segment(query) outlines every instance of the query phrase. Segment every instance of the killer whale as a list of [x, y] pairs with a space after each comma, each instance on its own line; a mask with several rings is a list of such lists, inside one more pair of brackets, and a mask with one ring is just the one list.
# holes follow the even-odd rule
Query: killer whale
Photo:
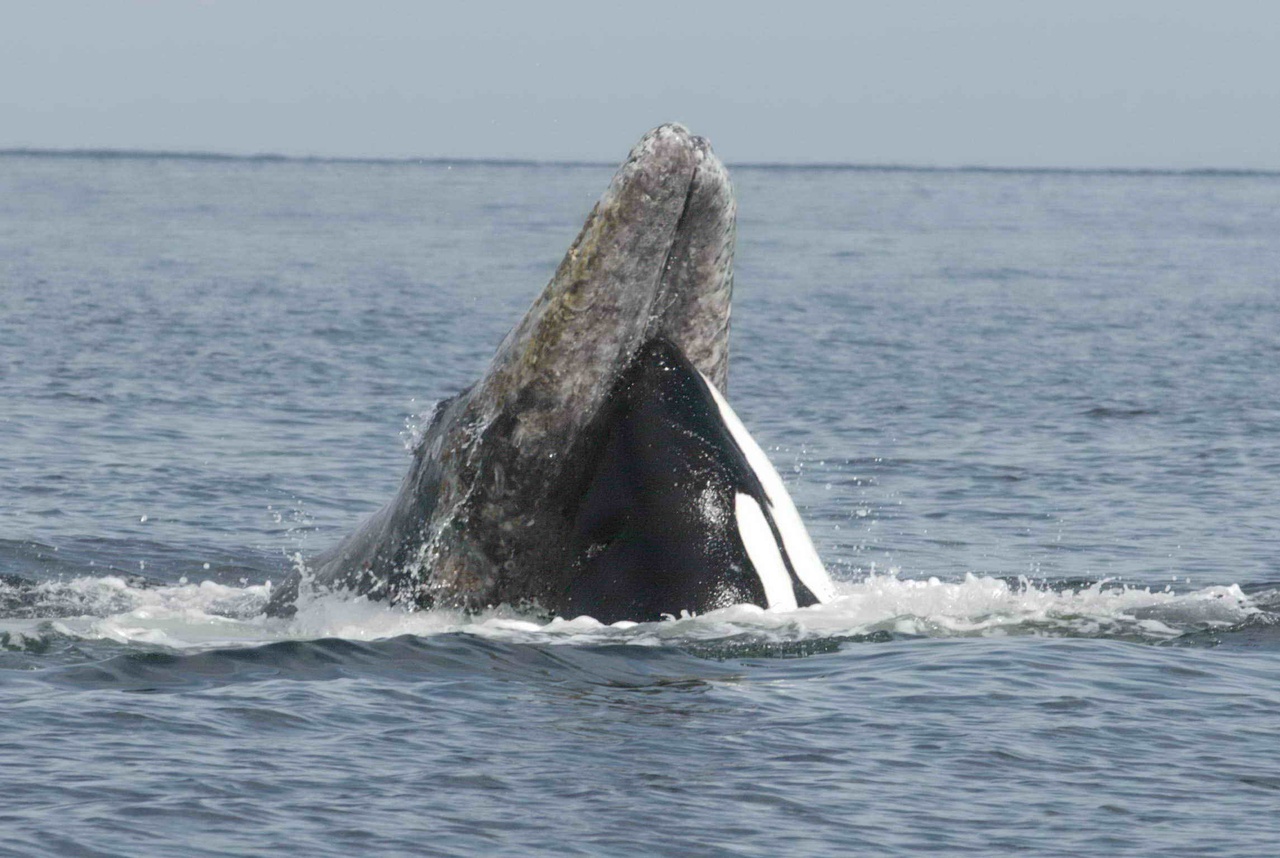
[[303, 590], [342, 590], [413, 608], [447, 607], [475, 610], [500, 604], [533, 606], [549, 614], [642, 621], [748, 603], [768, 608], [795, 608], [829, 600], [833, 587], [781, 479], [725, 400], [736, 205], [726, 170], [704, 139], [670, 123], [646, 133], [621, 165], [545, 289], [501, 344], [480, 381], [437, 406], [414, 450], [412, 464], [395, 497], [352, 534], [290, 575], [271, 594], [267, 614], [290, 616]]

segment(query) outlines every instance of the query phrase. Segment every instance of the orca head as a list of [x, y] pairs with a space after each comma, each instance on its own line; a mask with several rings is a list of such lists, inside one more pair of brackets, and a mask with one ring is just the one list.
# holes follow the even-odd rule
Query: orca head
[[573, 522], [570, 575], [563, 605], [568, 616], [586, 614], [603, 622], [656, 620], [685, 612], [698, 613], [743, 603], [783, 609], [808, 606], [831, 598], [830, 582], [780, 477], [715, 387], [672, 342], [659, 336], [646, 342], [618, 378], [592, 429], [599, 440], [584, 467], [584, 483], [570, 512]]

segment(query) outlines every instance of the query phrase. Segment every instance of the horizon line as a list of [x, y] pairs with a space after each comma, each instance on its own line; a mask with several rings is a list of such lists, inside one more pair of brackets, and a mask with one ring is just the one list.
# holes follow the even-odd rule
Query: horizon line
[[[616, 167], [616, 162], [579, 159], [555, 159], [483, 157], [403, 157], [292, 155], [268, 152], [251, 154], [196, 150], [154, 150], [119, 148], [80, 148], [0, 147], [0, 157], [22, 157], [115, 160], [184, 160], [214, 162], [280, 162], [385, 165], [484, 166], [512, 167], [599, 168]], [[743, 161], [726, 163], [732, 169], [817, 171], [1026, 174], [1245, 177], [1280, 177], [1280, 169], [1216, 167], [1169, 168], [1163, 167], [1006, 166], [1000, 165], [964, 164], [950, 166], [902, 163]]]

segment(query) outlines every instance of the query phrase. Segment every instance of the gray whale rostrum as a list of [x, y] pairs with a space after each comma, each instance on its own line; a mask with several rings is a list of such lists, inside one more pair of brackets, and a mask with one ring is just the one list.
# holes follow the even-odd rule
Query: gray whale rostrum
[[413, 454], [412, 465], [396, 496], [352, 534], [290, 575], [272, 594], [267, 613], [291, 616], [301, 590], [344, 590], [412, 608], [447, 607], [474, 610], [501, 604], [532, 606], [559, 616], [589, 615], [603, 622], [654, 620], [744, 603], [785, 609], [829, 600], [833, 588], [781, 479], [725, 401], [736, 204], [726, 170], [704, 139], [670, 123], [646, 133], [622, 164], [540, 296], [501, 344], [481, 380], [438, 406]]

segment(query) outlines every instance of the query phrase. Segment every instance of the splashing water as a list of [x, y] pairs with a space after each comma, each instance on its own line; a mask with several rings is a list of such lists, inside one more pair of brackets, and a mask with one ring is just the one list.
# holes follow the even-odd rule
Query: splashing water
[[[589, 617], [546, 619], [504, 607], [472, 615], [445, 609], [411, 612], [343, 594], [304, 596], [296, 616], [287, 620], [261, 616], [272, 585], [231, 586], [208, 581], [154, 587], [113, 576], [41, 583], [21, 595], [25, 605], [19, 617], [0, 622], [9, 637], [48, 634], [159, 646], [181, 650], [260, 645], [277, 641], [334, 638], [365, 641], [405, 635], [471, 634], [510, 642], [574, 644], [620, 643], [649, 646], [676, 646], [745, 639], [767, 644], [874, 636], [935, 638], [1018, 635], [1119, 638], [1156, 643], [1203, 631], [1225, 629], [1271, 615], [1235, 585], [1208, 587], [1188, 592], [1131, 587], [1103, 582], [1074, 587], [969, 574], [960, 581], [903, 579], [892, 572], [838, 585], [838, 597], [825, 605], [780, 612], [745, 605], [653, 623], [602, 624]], [[16, 601], [15, 584], [0, 585], [0, 595]]]

